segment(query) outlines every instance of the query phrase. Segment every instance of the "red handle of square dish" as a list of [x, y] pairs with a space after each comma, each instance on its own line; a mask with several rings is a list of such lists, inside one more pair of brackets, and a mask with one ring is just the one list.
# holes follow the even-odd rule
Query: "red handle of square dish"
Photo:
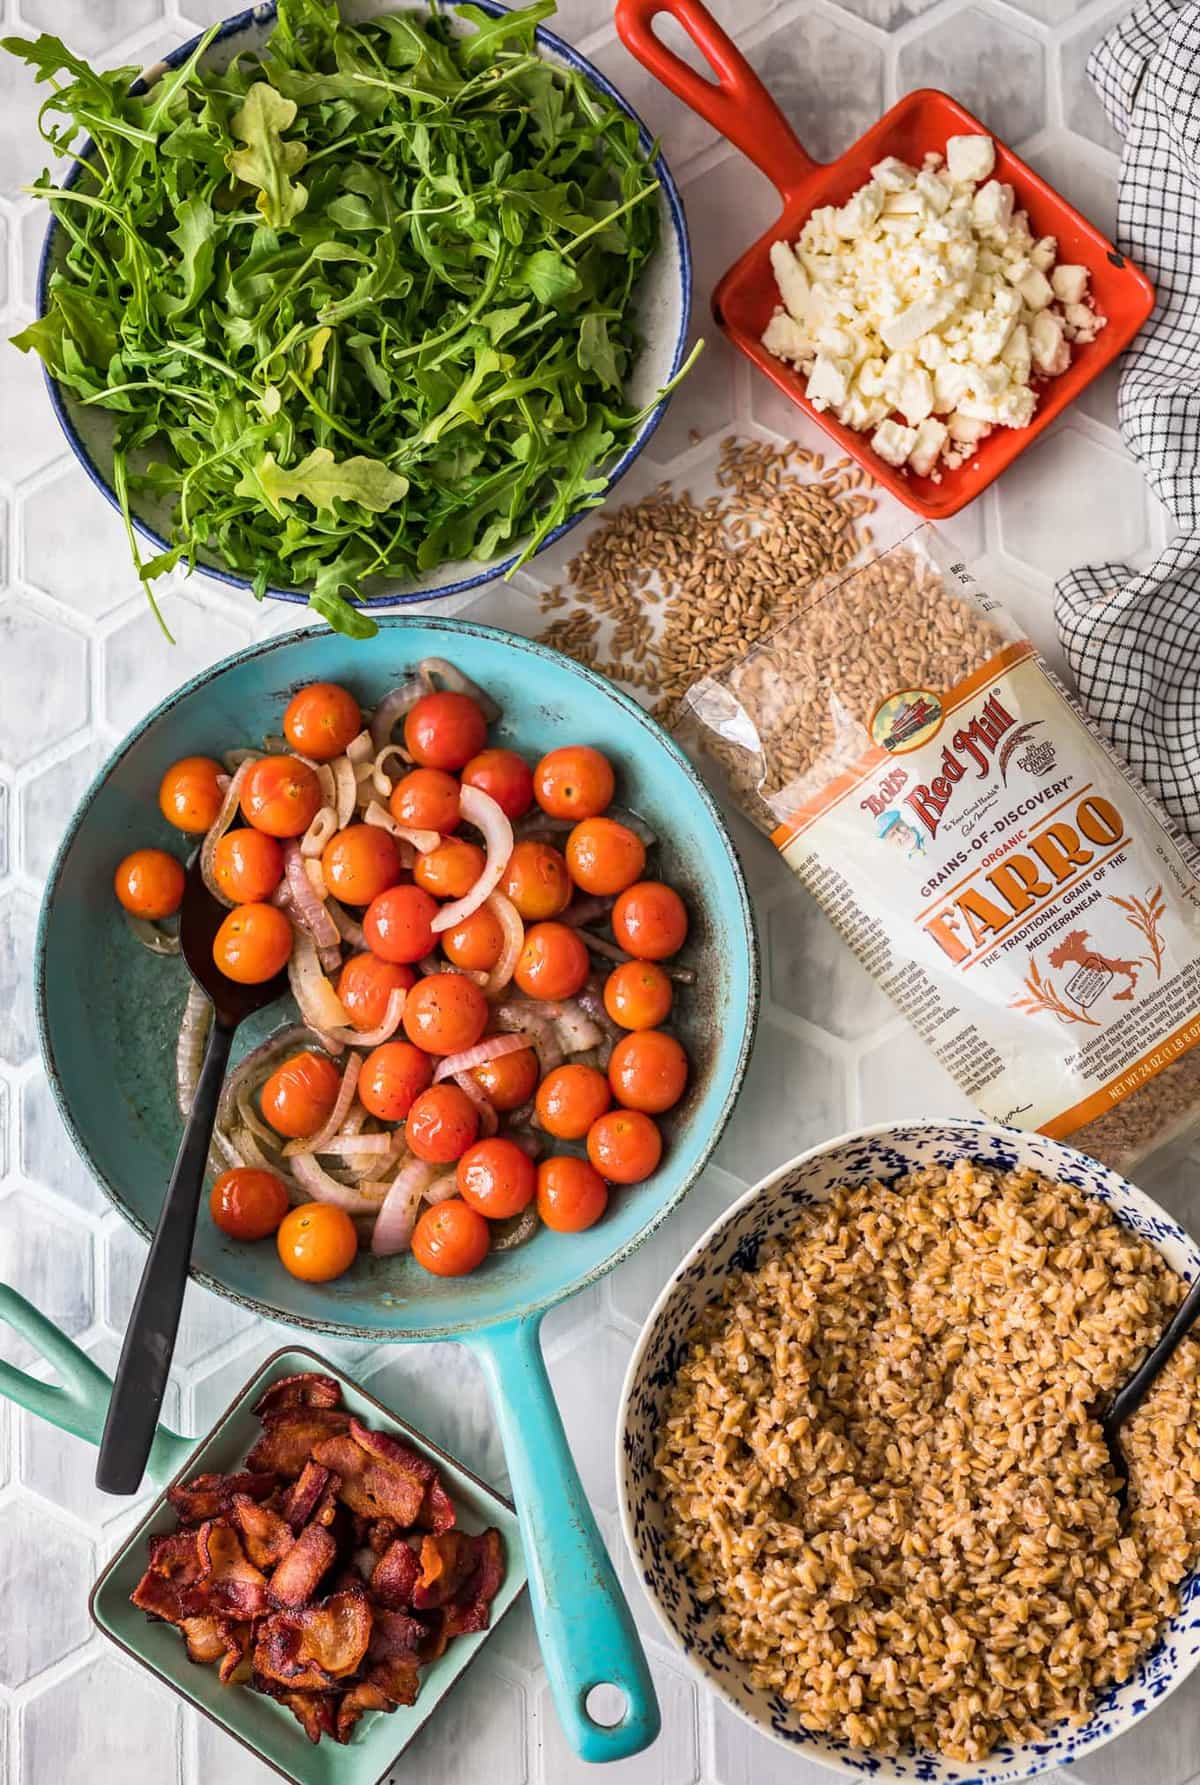
[[[616, 0], [615, 17], [616, 29], [627, 49], [678, 98], [708, 122], [760, 168], [788, 201], [819, 166], [804, 148], [771, 95], [736, 46], [700, 0]], [[715, 83], [696, 72], [657, 37], [653, 22], [661, 12], [673, 16], [703, 55], [716, 77]]]

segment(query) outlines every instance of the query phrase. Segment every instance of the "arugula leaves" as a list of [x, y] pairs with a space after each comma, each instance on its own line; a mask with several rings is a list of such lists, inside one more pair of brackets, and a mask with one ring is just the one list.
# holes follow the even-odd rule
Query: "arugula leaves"
[[350, 25], [330, 0], [283, 0], [268, 44], [219, 73], [201, 66], [199, 52], [141, 96], [129, 93], [133, 69], [98, 74], [51, 36], [4, 41], [51, 89], [41, 112], [43, 138], [60, 155], [91, 139], [82, 174], [69, 190], [37, 182], [64, 232], [46, 315], [14, 337], [82, 402], [104, 407], [115, 421], [114, 482], [129, 518], [129, 492], [148, 491], [172, 508], [171, 549], [138, 567], [145, 583], [180, 560], [212, 555], [263, 589], [308, 586], [312, 608], [353, 637], [375, 630], [354, 599], [377, 578], [400, 579], [454, 558], [491, 559], [524, 537], [527, 551], [604, 489], [599, 467], [623, 448], [641, 420], [621, 398], [639, 344], [633, 295], [657, 238], [656, 184], [629, 119], [573, 71], [553, 69], [535, 53], [533, 29], [555, 9], [543, 0], [496, 19], [469, 5], [457, 10], [470, 29], [456, 35], [447, 17], [396, 13]]

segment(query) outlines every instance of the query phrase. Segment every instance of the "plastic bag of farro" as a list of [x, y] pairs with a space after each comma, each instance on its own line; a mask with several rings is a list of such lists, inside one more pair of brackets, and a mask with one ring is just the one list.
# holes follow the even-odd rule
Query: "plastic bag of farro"
[[1034, 649], [929, 528], [919, 528], [891, 552], [814, 588], [798, 614], [731, 669], [697, 682], [686, 696], [682, 730], [722, 765], [737, 801], [764, 830], [864, 964], [979, 1109], [996, 1119], [1070, 1141], [1105, 1162], [1124, 1167], [1200, 1118], [1200, 856], [1091, 727]]

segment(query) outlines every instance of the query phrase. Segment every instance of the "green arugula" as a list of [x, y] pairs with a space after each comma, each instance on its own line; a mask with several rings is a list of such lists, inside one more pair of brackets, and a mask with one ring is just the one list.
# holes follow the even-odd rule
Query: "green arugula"
[[[552, 68], [537, 55], [533, 31], [555, 8], [542, 0], [496, 19], [470, 5], [424, 18], [403, 11], [351, 25], [331, 0], [281, 0], [272, 38], [222, 71], [200, 66], [206, 44], [144, 94], [130, 93], [134, 69], [98, 73], [51, 36], [3, 42], [49, 86], [39, 124], [55, 154], [88, 152], [72, 187], [37, 182], [62, 232], [45, 314], [13, 338], [83, 403], [107, 409], [115, 426], [113, 479], [142, 579], [208, 557], [247, 577], [259, 598], [268, 586], [309, 589], [313, 610], [353, 637], [375, 631], [355, 599], [377, 579], [400, 580], [458, 558], [488, 560], [524, 540], [523, 561], [555, 527], [602, 496], [604, 467], [642, 423], [622, 397], [638, 349], [635, 291], [657, 239], [656, 183], [632, 121], [574, 71]], [[143, 563], [133, 545], [131, 496], [147, 492], [171, 511], [169, 550]]]

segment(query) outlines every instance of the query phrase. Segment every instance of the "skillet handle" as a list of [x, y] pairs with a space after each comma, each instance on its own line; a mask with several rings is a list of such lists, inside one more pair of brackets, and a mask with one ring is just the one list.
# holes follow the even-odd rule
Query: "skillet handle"
[[[661, 1725], [656, 1695], [637, 1631], [578, 1477], [543, 1362], [538, 1316], [482, 1330], [465, 1338], [485, 1369], [509, 1468], [529, 1574], [530, 1604], [559, 1719], [573, 1750], [586, 1762], [610, 1762], [639, 1753], [656, 1739]], [[620, 1721], [609, 1727], [592, 1719], [585, 1705], [590, 1691], [599, 1684], [613, 1684], [624, 1695], [625, 1711]]]
[[[674, 94], [749, 157], [788, 200], [820, 165], [808, 155], [781, 111], [747, 61], [700, 0], [617, 0], [615, 15], [616, 29], [627, 49]], [[656, 36], [653, 26], [657, 14], [670, 12], [699, 49], [716, 76], [716, 83], [698, 74]]]

